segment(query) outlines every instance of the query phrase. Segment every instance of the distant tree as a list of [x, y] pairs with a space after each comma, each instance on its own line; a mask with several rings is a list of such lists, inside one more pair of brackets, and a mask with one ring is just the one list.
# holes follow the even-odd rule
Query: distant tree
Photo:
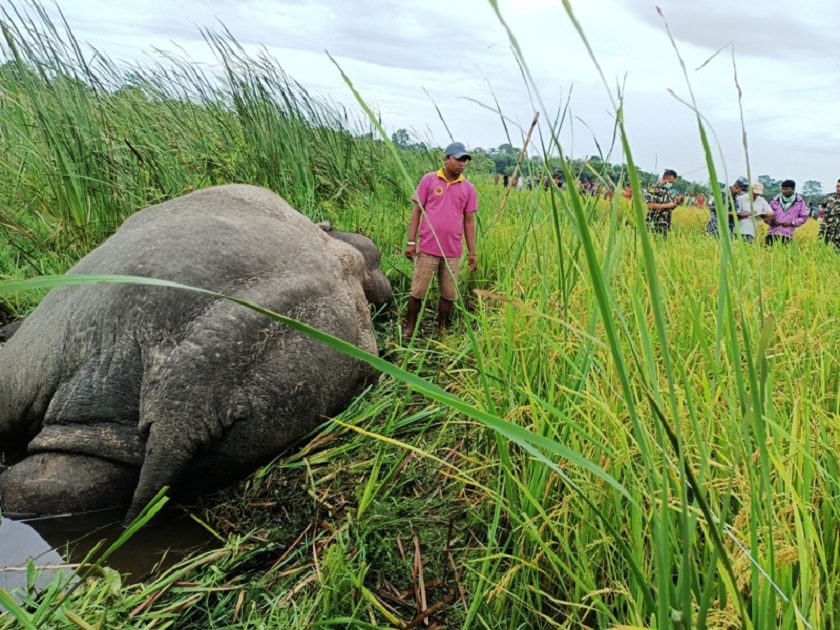
[[391, 139], [394, 144], [399, 148], [404, 149], [409, 149], [412, 143], [411, 136], [407, 130], [403, 128], [400, 128], [392, 134]]
[[808, 204], [816, 203], [822, 200], [823, 194], [821, 182], [814, 180], [808, 180], [804, 182], [801, 193]]
[[149, 103], [150, 99], [146, 92], [140, 87], [132, 85], [126, 85], [117, 89], [113, 94], [114, 98], [128, 101]]
[[517, 162], [518, 156], [520, 150], [507, 143], [501, 145], [495, 149], [490, 149], [488, 153], [489, 157], [493, 160], [495, 167], [495, 172], [502, 174], [505, 173], [512, 174]]
[[469, 171], [484, 173], [495, 173], [495, 163], [485, 150], [480, 147], [470, 150], [471, 159], [468, 173], [469, 175]]
[[759, 175], [758, 180], [764, 187], [764, 196], [770, 198], [775, 196], [781, 192], [781, 181], [775, 179], [768, 175]]

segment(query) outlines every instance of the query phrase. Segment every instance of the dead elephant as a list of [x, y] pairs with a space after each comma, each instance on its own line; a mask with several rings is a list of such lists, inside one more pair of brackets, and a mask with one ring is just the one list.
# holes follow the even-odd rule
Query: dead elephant
[[[7, 515], [54, 514], [130, 504], [126, 519], [131, 521], [162, 486], [209, 489], [254, 469], [303, 436], [325, 418], [342, 411], [372, 373], [372, 369], [243, 306], [213, 296], [169, 288], [126, 284], [98, 284], [53, 289], [0, 350], [0, 441], [25, 443], [27, 456], [0, 476], [0, 507]], [[135, 213], [114, 235], [70, 270], [69, 274], [116, 274], [161, 278], [247, 300], [310, 325], [375, 354], [370, 304], [380, 307], [394, 299], [391, 286], [381, 270], [379, 249], [364, 236], [322, 230], [271, 191], [248, 185], [227, 185], [199, 191]]]

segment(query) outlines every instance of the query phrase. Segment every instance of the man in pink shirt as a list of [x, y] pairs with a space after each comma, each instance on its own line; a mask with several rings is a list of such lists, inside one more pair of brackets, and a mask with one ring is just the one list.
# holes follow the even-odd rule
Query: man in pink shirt
[[422, 304], [433, 276], [438, 275], [440, 294], [438, 309], [438, 328], [445, 330], [453, 304], [457, 297], [457, 282], [463, 249], [462, 239], [467, 241], [469, 271], [476, 271], [476, 236], [475, 213], [478, 208], [475, 186], [462, 176], [470, 156], [461, 142], [454, 142], [445, 148], [444, 168], [426, 174], [421, 180], [413, 197], [413, 206], [405, 255], [416, 264], [408, 304], [407, 317], [403, 335], [407, 340], [413, 336]]

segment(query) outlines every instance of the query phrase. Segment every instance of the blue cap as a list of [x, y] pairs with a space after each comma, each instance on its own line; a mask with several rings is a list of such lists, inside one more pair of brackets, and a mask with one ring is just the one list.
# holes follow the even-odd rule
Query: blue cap
[[470, 155], [467, 151], [463, 143], [459, 142], [453, 142], [447, 146], [444, 153], [445, 157], [453, 156], [456, 159], [460, 159], [464, 157], [471, 159]]
[[749, 190], [750, 186], [748, 180], [744, 177], [740, 177], [733, 183], [736, 185], [743, 191]]

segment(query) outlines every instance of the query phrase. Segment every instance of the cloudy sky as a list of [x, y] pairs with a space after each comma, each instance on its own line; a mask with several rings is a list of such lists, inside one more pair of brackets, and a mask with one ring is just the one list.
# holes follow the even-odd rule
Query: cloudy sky
[[[185, 53], [198, 62], [216, 63], [199, 29], [221, 30], [223, 24], [248, 51], [265, 47], [288, 73], [310, 91], [355, 108], [355, 101], [325, 51], [335, 58], [370, 105], [379, 112], [388, 132], [406, 127], [420, 139], [441, 146], [451, 140], [434, 107], [438, 106], [452, 135], [472, 147], [495, 147], [507, 141], [504, 127], [494, 110], [494, 95], [508, 120], [513, 144], [521, 147], [522, 133], [537, 108], [545, 122], [568, 104], [569, 114], [560, 134], [565, 154], [580, 157], [611, 149], [615, 114], [610, 96], [623, 84], [625, 116], [631, 149], [638, 164], [647, 171], [673, 168], [696, 182], [709, 179], [693, 112], [674, 97], [689, 98], [688, 86], [654, 0], [569, 0], [611, 87], [605, 87], [560, 0], [498, 0], [498, 10], [519, 44], [539, 95], [528, 89], [512, 51], [508, 35], [488, 0], [437, 3], [418, 0], [134, 0], [57, 0], [76, 37], [117, 59], [132, 63], [156, 57], [155, 48]], [[742, 141], [735, 71], [740, 85], [753, 179], [762, 174], [804, 182], [815, 178], [829, 191], [840, 176], [840, 128], [836, 121], [840, 96], [840, 1], [812, 0], [802, 4], [781, 0], [658, 0], [679, 48], [699, 107], [720, 144], [715, 148], [718, 168], [729, 182], [748, 171]], [[614, 147], [611, 161], [624, 162], [619, 145]], [[716, 50], [726, 49], [704, 66]]]

